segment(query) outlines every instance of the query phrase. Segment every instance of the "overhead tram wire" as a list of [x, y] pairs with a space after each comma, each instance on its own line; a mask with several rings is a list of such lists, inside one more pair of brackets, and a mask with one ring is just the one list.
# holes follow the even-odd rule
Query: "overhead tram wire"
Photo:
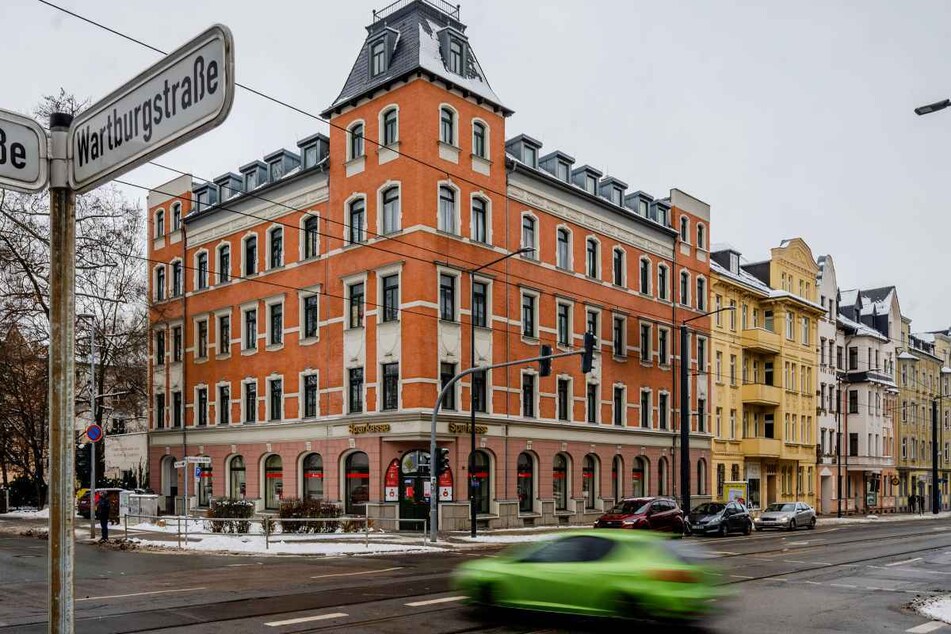
[[[485, 183], [476, 182], [462, 174], [453, 173], [441, 167], [428, 162], [398, 149], [389, 148], [396, 154], [409, 160], [477, 188], [484, 192], [488, 192], [500, 197], [505, 201], [520, 202], [512, 198], [506, 193], [487, 187]], [[36, 0], [43, 4], [136, 44], [166, 56], [166, 52], [139, 39], [109, 27], [97, 21], [64, 8], [47, 0]], [[240, 82], [235, 82], [235, 85], [251, 93], [303, 115], [326, 124], [331, 127], [346, 133], [348, 129], [321, 116], [309, 112]], [[707, 272], [679, 263], [673, 263], [683, 269], [699, 274], [707, 274]], [[364, 136], [364, 141], [381, 148], [385, 147], [380, 141]], [[469, 262], [458, 257], [440, 254], [444, 257], [450, 257], [475, 265], [480, 264], [475, 262]], [[534, 283], [532, 279], [507, 273], [513, 277]], [[670, 283], [673, 290], [675, 280], [671, 279]], [[165, 166], [158, 164], [154, 165], [169, 169]], [[206, 179], [200, 179], [209, 182], [214, 182]], [[172, 170], [181, 174], [180, 170]], [[568, 293], [573, 296], [575, 292]], [[507, 285], [512, 283], [505, 281]]]

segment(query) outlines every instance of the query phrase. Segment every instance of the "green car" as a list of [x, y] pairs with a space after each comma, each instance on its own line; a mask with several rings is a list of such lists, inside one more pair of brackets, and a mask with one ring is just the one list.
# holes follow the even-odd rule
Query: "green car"
[[717, 600], [725, 596], [725, 589], [714, 584], [714, 577], [701, 550], [687, 543], [672, 540], [652, 532], [603, 529], [574, 532], [507, 550], [497, 556], [468, 562], [455, 569], [454, 585], [473, 602], [478, 604], [583, 615], [680, 620], [695, 620], [713, 611]]

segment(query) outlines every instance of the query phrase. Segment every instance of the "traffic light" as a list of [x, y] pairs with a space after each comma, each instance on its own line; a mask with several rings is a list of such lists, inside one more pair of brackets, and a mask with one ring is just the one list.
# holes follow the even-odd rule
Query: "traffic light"
[[594, 334], [590, 332], [586, 332], [584, 336], [584, 348], [582, 356], [582, 372], [586, 374], [592, 370], [593, 362], [593, 356], [595, 347], [596, 339]]
[[540, 356], [545, 357], [539, 360], [539, 376], [544, 377], [551, 375], [551, 361], [552, 347], [549, 345], [541, 345], [540, 350]]
[[437, 476], [441, 475], [448, 472], [450, 468], [449, 455], [449, 450], [446, 448], [437, 448], [437, 453], [436, 472]]

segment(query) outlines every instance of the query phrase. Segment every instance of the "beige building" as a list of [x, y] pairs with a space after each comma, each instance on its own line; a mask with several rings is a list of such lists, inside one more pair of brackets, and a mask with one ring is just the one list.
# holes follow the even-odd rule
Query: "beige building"
[[740, 252], [727, 246], [711, 253], [711, 286], [712, 308], [735, 308], [716, 315], [711, 332], [714, 435], [712, 451], [715, 480], [714, 499], [724, 499], [724, 482], [745, 481], [750, 507], [761, 508], [774, 501], [801, 500], [816, 505], [817, 405], [816, 401], [817, 321], [825, 311], [817, 301], [816, 283], [818, 267], [807, 244], [799, 238], [786, 240], [772, 250], [769, 260], [742, 264]]

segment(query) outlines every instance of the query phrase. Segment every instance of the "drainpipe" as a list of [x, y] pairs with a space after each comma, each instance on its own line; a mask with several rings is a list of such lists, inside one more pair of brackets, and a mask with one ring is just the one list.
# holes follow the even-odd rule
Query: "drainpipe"
[[187, 277], [186, 272], [187, 240], [186, 229], [183, 216], [180, 229], [181, 233], [182, 268], [182, 294], [181, 298], [182, 314], [182, 363], [181, 370], [182, 392], [182, 410], [181, 414], [182, 426], [182, 460], [186, 461], [182, 470], [183, 476], [183, 515], [188, 516], [188, 506], [187, 493], [188, 489], [187, 482], [189, 466], [187, 462], [187, 393], [188, 394], [186, 377], [187, 359]]

